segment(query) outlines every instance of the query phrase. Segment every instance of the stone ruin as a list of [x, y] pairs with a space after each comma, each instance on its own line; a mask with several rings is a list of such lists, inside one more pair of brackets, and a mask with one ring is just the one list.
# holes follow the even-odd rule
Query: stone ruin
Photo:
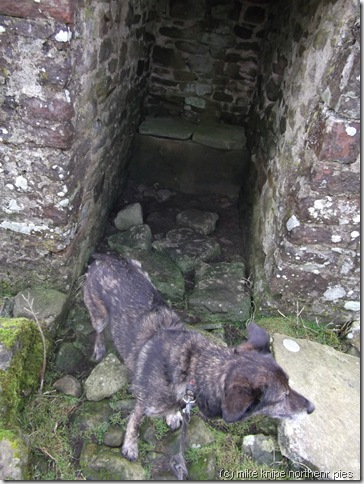
[[[359, 316], [359, 97], [360, 87], [359, 4], [352, 0], [301, 0], [289, 2], [285, 0], [136, 0], [132, 2], [84, 0], [1, 0], [0, 5], [0, 268], [2, 289], [7, 295], [37, 284], [70, 293], [104, 231], [110, 211], [130, 177], [187, 192], [220, 193], [237, 198], [244, 235], [242, 239], [248, 271], [254, 281], [253, 298], [259, 312], [292, 313], [301, 308], [319, 320], [342, 324]], [[160, 119], [189, 126], [186, 137], [174, 134], [166, 136], [163, 125], [148, 132], [148, 122]], [[216, 145], [212, 129], [224, 130], [225, 146]], [[237, 145], [235, 134], [240, 129]]]

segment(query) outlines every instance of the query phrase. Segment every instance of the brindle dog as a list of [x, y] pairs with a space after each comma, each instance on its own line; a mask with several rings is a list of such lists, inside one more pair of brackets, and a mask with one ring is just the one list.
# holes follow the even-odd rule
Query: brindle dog
[[248, 340], [236, 347], [229, 348], [215, 343], [198, 332], [190, 330], [184, 325], [177, 315], [164, 301], [138, 262], [126, 258], [118, 259], [111, 255], [95, 255], [95, 260], [89, 268], [84, 289], [84, 300], [89, 312], [96, 335], [93, 359], [98, 362], [105, 354], [103, 330], [109, 325], [115, 347], [132, 375], [132, 389], [136, 399], [136, 404], [128, 422], [122, 453], [128, 460], [135, 461], [138, 456], [138, 428], [144, 416], [165, 416], [170, 429], [176, 429], [181, 425], [182, 419], [180, 411], [188, 383], [193, 382], [195, 387], [196, 404], [203, 415], [209, 418], [221, 417], [228, 423], [239, 421], [257, 414], [262, 414], [277, 418], [293, 418], [301, 414], [311, 414], [315, 406], [307, 399], [289, 386], [288, 377], [281, 367], [274, 360], [269, 349], [269, 334], [253, 322], [248, 325]]

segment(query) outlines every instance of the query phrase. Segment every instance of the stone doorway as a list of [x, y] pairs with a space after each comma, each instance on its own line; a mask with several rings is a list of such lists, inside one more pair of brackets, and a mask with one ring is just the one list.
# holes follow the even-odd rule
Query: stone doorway
[[[141, 173], [131, 159], [144, 121], [150, 118], [178, 119], [198, 127], [210, 122], [219, 127], [239, 127], [246, 132], [240, 172], [230, 170], [229, 181], [243, 180], [234, 186], [240, 197], [239, 225], [246, 228], [245, 256], [254, 280], [254, 299], [260, 311], [294, 312], [297, 301], [311, 315], [339, 324], [358, 315], [359, 285], [359, 161], [359, 12], [358, 5], [341, 0], [328, 4], [324, 1], [210, 0], [206, 2], [153, 0], [132, 2], [79, 2], [68, 0], [41, 7], [31, 0], [20, 3], [7, 2], [0, 7], [2, 60], [1, 111], [3, 119], [1, 144], [2, 168], [0, 238], [2, 253], [2, 286], [12, 293], [26, 286], [42, 283], [69, 292], [104, 232], [110, 212], [122, 195], [128, 179]], [[211, 182], [211, 192], [216, 193], [216, 183]], [[194, 143], [195, 129], [188, 143]]]

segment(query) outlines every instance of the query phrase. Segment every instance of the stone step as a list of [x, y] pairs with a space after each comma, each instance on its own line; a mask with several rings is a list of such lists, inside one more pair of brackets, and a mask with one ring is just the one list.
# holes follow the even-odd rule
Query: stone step
[[195, 142], [203, 145], [219, 149], [228, 150], [242, 150], [246, 145], [246, 140], [245, 131], [243, 127], [224, 124], [220, 124], [215, 122], [204, 122], [199, 125], [193, 124], [180, 118], [157, 117], [155, 118], [148, 118], [139, 125], [139, 134], [164, 138], [183, 140], [191, 139]]
[[190, 139], [197, 126], [179, 118], [172, 118], [160, 117], [158, 118], [147, 118], [143, 121], [139, 127], [139, 134], [145, 135], [182, 140]]
[[219, 149], [228, 150], [242, 150], [246, 145], [246, 139], [244, 127], [208, 122], [210, 123], [201, 123], [194, 132], [192, 137], [192, 141], [207, 146]]

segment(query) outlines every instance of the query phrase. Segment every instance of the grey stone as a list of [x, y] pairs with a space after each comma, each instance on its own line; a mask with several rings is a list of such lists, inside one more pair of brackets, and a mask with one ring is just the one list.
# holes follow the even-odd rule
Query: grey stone
[[120, 453], [120, 449], [115, 449], [91, 443], [83, 446], [80, 458], [80, 466], [84, 475], [90, 480], [108, 481], [117, 481], [124, 480], [129, 481], [146, 479], [146, 473], [139, 462], [133, 463], [122, 457]]
[[123, 388], [127, 386], [128, 382], [127, 377], [127, 369], [118, 359], [115, 355], [109, 354], [95, 367], [85, 382], [85, 391], [87, 399], [93, 401], [99, 401], [112, 395]]
[[161, 189], [156, 192], [157, 200], [160, 202], [164, 202], [169, 200], [173, 195], [173, 194], [170, 190], [166, 189]]
[[183, 299], [185, 292], [185, 281], [182, 272], [175, 262], [169, 257], [155, 252], [139, 254], [135, 257], [141, 264], [143, 270], [147, 272], [152, 282], [165, 300], [168, 300], [176, 302]]
[[30, 453], [30, 448], [29, 443], [25, 436], [18, 431], [2, 430], [0, 438], [0, 479], [6, 481], [23, 481], [28, 479], [28, 465]]
[[114, 218], [114, 223], [118, 230], [123, 231], [128, 229], [134, 226], [143, 224], [143, 219], [142, 208], [139, 203], [134, 203], [125, 207], [119, 211], [115, 219]]
[[[211, 444], [215, 441], [215, 437], [213, 431], [209, 427], [202, 419], [197, 416], [191, 416], [190, 422], [187, 429], [186, 438], [186, 449], [197, 449]], [[167, 440], [161, 445], [164, 445], [169, 455], [173, 455], [179, 451], [179, 447], [181, 431], [181, 428], [176, 431], [172, 433], [168, 434]]]
[[223, 262], [203, 264], [196, 270], [195, 281], [195, 286], [189, 299], [189, 307], [218, 314], [225, 319], [234, 320], [241, 322], [245, 321], [250, 317], [251, 301], [251, 297], [244, 281], [245, 269], [244, 264], [240, 262], [230, 263]]
[[[340, 352], [330, 347], [306, 340], [290, 338], [279, 334], [273, 334], [273, 352], [278, 363], [283, 367], [290, 377], [290, 382], [293, 388], [303, 394], [315, 404], [315, 411], [299, 420], [292, 421], [288, 420], [281, 421], [278, 428], [278, 437], [279, 445], [283, 455], [296, 462], [301, 462], [311, 468], [328, 474], [326, 478], [331, 480], [335, 478], [335, 472], [341, 471], [351, 473], [352, 479], [360, 479], [360, 359]], [[292, 353], [289, 349], [289, 340], [293, 340], [298, 351]]]
[[152, 246], [156, 251], [168, 256], [173, 259], [182, 272], [186, 273], [196, 268], [201, 261], [207, 261], [211, 260], [219, 255], [221, 251], [219, 244], [214, 239], [198, 233], [188, 228], [182, 228], [180, 229], [175, 229], [167, 233], [165, 239], [153, 242]]
[[47, 330], [52, 337], [55, 334], [57, 325], [65, 315], [67, 302], [67, 295], [57, 290], [40, 287], [36, 287], [32, 288], [26, 289], [16, 294], [14, 302], [14, 317], [25, 317], [30, 319], [34, 319], [33, 315], [29, 310], [30, 308], [25, 299], [29, 300], [32, 305], [33, 311], [36, 315], [39, 321], [43, 321], [46, 325]]
[[71, 375], [65, 375], [59, 379], [53, 384], [53, 388], [54, 388], [61, 393], [79, 398], [82, 394], [82, 386], [80, 382], [76, 378]]
[[75, 373], [78, 371], [82, 370], [85, 363], [85, 357], [81, 350], [74, 345], [72, 342], [67, 342], [62, 344], [57, 353], [55, 363], [56, 369], [64, 373]]
[[86, 433], [89, 434], [101, 427], [100, 426], [108, 424], [113, 412], [107, 400], [97, 402], [85, 401], [72, 415], [70, 421], [72, 429], [75, 433], [80, 434]]
[[144, 224], [133, 226], [126, 230], [120, 233], [114, 234], [107, 238], [108, 245], [114, 250], [120, 253], [126, 252], [130, 249], [133, 249], [149, 251], [151, 250], [152, 238], [152, 234], [149, 226]]
[[130, 412], [134, 408], [136, 401], [135, 403], [135, 399], [129, 398], [131, 399], [127, 399], [115, 401], [113, 403], [113, 409], [116, 411], [126, 412]]
[[224, 124], [211, 123], [205, 122], [207, 123], [201, 123], [194, 132], [192, 139], [194, 142], [219, 149], [230, 150], [242, 150], [246, 144], [246, 139], [244, 127]]
[[119, 427], [115, 426], [114, 426], [112, 427], [111, 427], [105, 432], [103, 441], [105, 446], [112, 447], [120, 447], [123, 441], [125, 432]]
[[255, 461], [260, 464], [265, 464], [268, 466], [270, 466], [281, 459], [281, 454], [278, 450], [278, 443], [273, 437], [260, 434], [255, 435], [250, 435], [244, 436], [243, 440], [242, 449], [244, 454], [251, 458]]
[[196, 126], [191, 123], [182, 119], [177, 118], [159, 117], [154, 118], [147, 118], [139, 127], [139, 133], [145, 135], [150, 135], [165, 138], [171, 138], [175, 139], [184, 140], [191, 138], [194, 130]]
[[188, 227], [196, 231], [205, 235], [209, 235], [215, 231], [216, 223], [219, 217], [217, 213], [199, 210], [197, 209], [189, 209], [178, 214], [176, 218], [177, 225], [182, 226]]

